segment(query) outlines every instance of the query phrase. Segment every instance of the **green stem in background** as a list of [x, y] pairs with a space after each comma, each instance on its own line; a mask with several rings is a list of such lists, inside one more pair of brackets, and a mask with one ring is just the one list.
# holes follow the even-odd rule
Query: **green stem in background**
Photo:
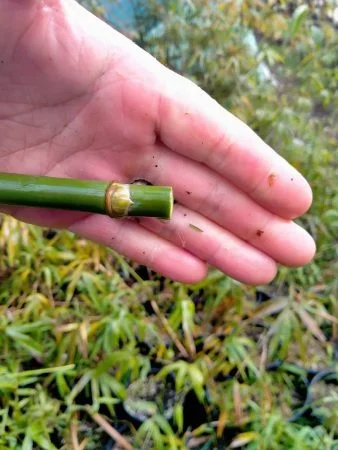
[[103, 214], [113, 217], [138, 216], [147, 216], [167, 219], [171, 218], [173, 207], [173, 195], [171, 187], [163, 186], [152, 186], [141, 184], [124, 184], [113, 181], [98, 181], [67, 178], [58, 178], [42, 176], [32, 176], [28, 175], [0, 173], [0, 204], [54, 208]]

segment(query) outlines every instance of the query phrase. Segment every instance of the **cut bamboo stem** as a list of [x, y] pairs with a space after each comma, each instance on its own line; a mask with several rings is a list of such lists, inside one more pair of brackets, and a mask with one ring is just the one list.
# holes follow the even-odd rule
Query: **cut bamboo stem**
[[108, 215], [112, 217], [143, 216], [171, 219], [173, 207], [173, 197], [172, 188], [167, 186], [156, 186], [140, 184], [125, 184], [114, 181], [98, 181], [67, 178], [0, 173], [0, 204], [9, 205], [30, 206], [71, 210], [82, 211]]

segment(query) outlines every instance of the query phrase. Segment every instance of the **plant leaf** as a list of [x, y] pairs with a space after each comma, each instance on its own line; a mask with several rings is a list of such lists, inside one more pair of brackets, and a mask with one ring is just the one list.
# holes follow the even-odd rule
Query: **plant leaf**
[[239, 434], [234, 438], [230, 444], [230, 448], [236, 448], [241, 447], [251, 442], [255, 441], [259, 438], [259, 434], [255, 432], [244, 432]]

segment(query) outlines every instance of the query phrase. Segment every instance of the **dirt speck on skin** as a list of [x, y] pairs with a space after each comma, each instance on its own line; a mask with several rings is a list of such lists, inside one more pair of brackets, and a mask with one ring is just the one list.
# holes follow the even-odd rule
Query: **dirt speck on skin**
[[275, 182], [277, 177], [276, 174], [273, 173], [269, 175], [268, 178], [268, 183], [271, 188], [273, 186]]
[[256, 236], [260, 237], [261, 236], [264, 234], [264, 231], [259, 229], [256, 231]]
[[202, 233], [203, 231], [203, 230], [195, 225], [190, 223], [189, 225], [190, 229], [191, 227], [194, 231]]

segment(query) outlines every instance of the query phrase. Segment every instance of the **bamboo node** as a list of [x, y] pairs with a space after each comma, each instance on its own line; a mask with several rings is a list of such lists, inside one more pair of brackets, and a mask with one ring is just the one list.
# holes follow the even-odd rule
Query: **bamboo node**
[[108, 215], [113, 218], [128, 216], [129, 208], [133, 203], [130, 197], [130, 192], [129, 185], [125, 184], [118, 183], [113, 181], [108, 186], [106, 190], [105, 197], [105, 207]]

